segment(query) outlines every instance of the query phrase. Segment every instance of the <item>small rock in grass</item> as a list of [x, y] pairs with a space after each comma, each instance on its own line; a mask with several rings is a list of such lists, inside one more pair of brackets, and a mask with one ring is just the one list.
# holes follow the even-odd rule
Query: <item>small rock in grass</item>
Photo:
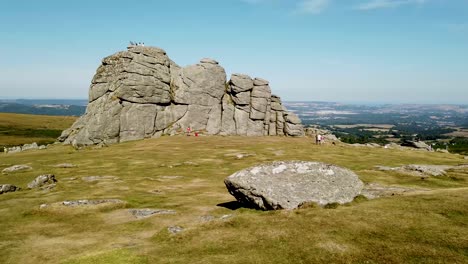
[[155, 209], [150, 209], [146, 208], [144, 209], [129, 209], [129, 211], [134, 217], [138, 219], [145, 218], [155, 215], [161, 215], [174, 214], [177, 212], [173, 210]]
[[31, 189], [42, 187], [46, 185], [53, 185], [55, 188], [55, 183], [58, 181], [55, 179], [55, 175], [51, 174], [46, 174], [36, 177], [36, 179], [29, 183], [28, 184], [28, 188]]
[[18, 191], [22, 188], [20, 188], [14, 185], [8, 184], [3, 184], [1, 185], [0, 186], [0, 194], [6, 193], [9, 192], [13, 192]]
[[22, 171], [27, 170], [31, 170], [32, 168], [31, 166], [27, 165], [13, 165], [13, 166], [6, 168], [2, 170], [2, 173], [8, 173]]
[[183, 228], [179, 226], [170, 226], [172, 227], [168, 227], [168, 231], [172, 234], [176, 234], [181, 232], [184, 231], [184, 228]]

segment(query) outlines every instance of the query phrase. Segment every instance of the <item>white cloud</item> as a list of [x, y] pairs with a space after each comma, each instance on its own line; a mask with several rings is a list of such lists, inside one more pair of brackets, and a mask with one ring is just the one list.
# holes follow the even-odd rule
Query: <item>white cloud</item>
[[356, 6], [356, 9], [365, 11], [370, 10], [389, 8], [395, 8], [403, 5], [418, 4], [423, 4], [427, 2], [427, 0], [371, 0], [360, 4]]
[[318, 14], [325, 10], [330, 4], [332, 0], [302, 0], [302, 1], [298, 3], [297, 10], [298, 13], [313, 14]]

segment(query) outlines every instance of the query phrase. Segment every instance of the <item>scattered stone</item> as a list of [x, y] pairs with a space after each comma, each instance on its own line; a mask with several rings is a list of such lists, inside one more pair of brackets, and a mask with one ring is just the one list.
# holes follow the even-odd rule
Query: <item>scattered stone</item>
[[193, 166], [199, 166], [199, 164], [195, 162], [187, 161], [182, 163], [184, 164], [182, 165]]
[[77, 167], [76, 165], [69, 163], [63, 163], [55, 165], [52, 167], [61, 168], [73, 168]]
[[451, 169], [455, 169], [460, 166], [438, 165], [425, 165], [409, 164], [411, 165], [407, 165], [399, 167], [376, 166], [375, 166], [378, 170], [385, 171], [395, 171], [412, 175], [420, 177], [437, 176], [442, 176], [446, 174], [447, 170]]
[[107, 199], [93, 200], [89, 200], [85, 199], [83, 200], [69, 200], [61, 202], [60, 204], [64, 206], [70, 207], [85, 206], [92, 206], [108, 204], [124, 204], [125, 202], [119, 199]]
[[424, 149], [422, 150], [432, 151], [432, 147], [424, 142], [422, 141], [408, 141], [401, 145], [403, 146], [412, 147], [418, 149]]
[[114, 176], [84, 176], [86, 177], [81, 177], [82, 180], [88, 182], [102, 181], [111, 180], [117, 180], [121, 178]]
[[261, 165], [242, 170], [233, 174], [225, 179], [225, 184], [229, 192], [240, 202], [247, 206], [265, 210], [288, 209], [293, 209], [298, 208], [302, 203], [313, 202], [323, 206], [332, 203], [337, 203], [342, 204], [351, 202], [360, 192], [363, 187], [363, 184], [355, 173], [350, 170], [333, 165], [316, 162], [298, 161], [281, 161]]
[[376, 183], [368, 183], [370, 184], [366, 184], [361, 192], [361, 196], [362, 195], [368, 199], [374, 199], [382, 197], [401, 195], [410, 193], [418, 191], [427, 191], [427, 189], [420, 189], [412, 188], [397, 186], [386, 186]]
[[6, 193], [9, 192], [13, 192], [21, 190], [22, 189], [14, 185], [8, 184], [1, 184], [0, 187], [0, 194]]
[[230, 218], [234, 215], [230, 214], [227, 214], [220, 217], [221, 220], [225, 220]]
[[200, 63], [217, 64], [219, 64], [218, 61], [208, 58], [204, 58], [200, 60]]
[[216, 219], [214, 216], [210, 215], [204, 215], [206, 216], [201, 216], [200, 219], [201, 222], [208, 222], [212, 221]]
[[230, 153], [223, 155], [226, 157], [235, 157], [237, 159], [242, 159], [247, 157], [256, 156], [256, 154], [252, 153], [247, 153], [241, 152], [243, 153]]
[[24, 144], [22, 147], [22, 151], [37, 149], [39, 148], [39, 147], [35, 141], [34, 143], [30, 144]]
[[53, 185], [51, 188], [55, 187], [55, 184], [57, 181], [54, 174], [45, 174], [39, 176], [34, 180], [27, 185], [29, 189], [32, 189], [42, 187], [46, 185]]
[[442, 176], [446, 174], [446, 170], [453, 168], [453, 166], [439, 165], [417, 165], [413, 164], [411, 165], [407, 165], [402, 167], [403, 170], [408, 171], [415, 172], [419, 174], [427, 175], [432, 176]]
[[177, 212], [173, 210], [154, 209], [150, 209], [146, 208], [144, 209], [130, 209], [128, 210], [135, 218], [140, 219], [149, 217], [155, 215], [161, 215], [174, 214]]
[[2, 173], [6, 174], [7, 173], [22, 171], [27, 170], [31, 170], [32, 168], [31, 166], [25, 165], [13, 165], [13, 166], [6, 168], [2, 170]]
[[167, 228], [170, 233], [172, 234], [176, 234], [181, 232], [184, 231], [184, 228], [183, 228], [179, 226], [172, 226]]
[[24, 151], [30, 150], [34, 150], [41, 149], [39, 150], [45, 149], [48, 147], [44, 145], [40, 145], [40, 146], [35, 142], [34, 142], [30, 144], [25, 144], [22, 146], [16, 146], [8, 148], [5, 148], [5, 153], [18, 153]]
[[67, 178], [63, 178], [63, 180], [68, 181], [74, 181], [78, 179], [77, 177], [69, 177]]
[[170, 180], [175, 179], [181, 179], [185, 177], [182, 176], [160, 176], [157, 178], [162, 179], [166, 179]]

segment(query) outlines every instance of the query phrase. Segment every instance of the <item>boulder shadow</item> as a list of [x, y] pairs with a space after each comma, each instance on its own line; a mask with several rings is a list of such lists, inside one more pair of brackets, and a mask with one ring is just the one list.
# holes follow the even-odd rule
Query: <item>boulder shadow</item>
[[217, 204], [217, 206], [226, 208], [230, 210], [236, 210], [242, 208], [248, 208], [243, 204], [237, 201], [229, 201], [231, 202], [226, 202]]

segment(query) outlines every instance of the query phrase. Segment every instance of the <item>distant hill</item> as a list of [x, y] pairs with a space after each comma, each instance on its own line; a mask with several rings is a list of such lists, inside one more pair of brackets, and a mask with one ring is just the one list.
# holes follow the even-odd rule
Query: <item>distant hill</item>
[[42, 115], [65, 116], [80, 116], [85, 113], [86, 108], [87, 100], [71, 100], [49, 99], [32, 100], [28, 99], [19, 99], [17, 100], [0, 100], [0, 112], [9, 113], [31, 114]]

